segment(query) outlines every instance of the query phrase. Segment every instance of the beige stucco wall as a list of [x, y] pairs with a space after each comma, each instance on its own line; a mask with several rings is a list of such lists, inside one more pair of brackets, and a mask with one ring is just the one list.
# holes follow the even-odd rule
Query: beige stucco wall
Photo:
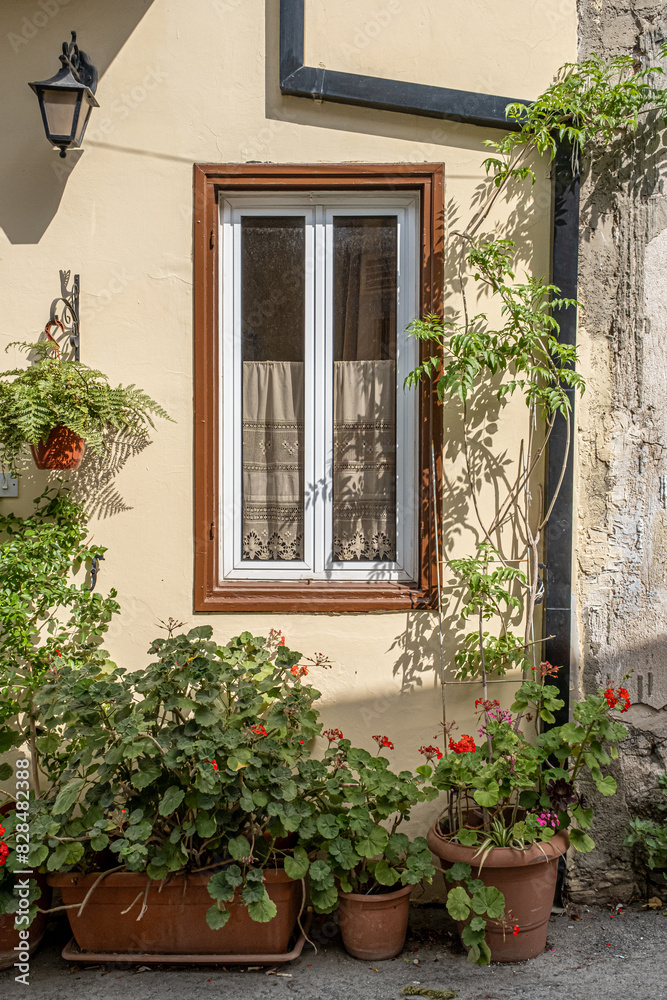
[[[166, 407], [176, 422], [161, 424], [150, 447], [125, 461], [113, 482], [105, 482], [90, 464], [71, 478], [86, 490], [95, 540], [109, 547], [99, 588], [116, 587], [123, 610], [106, 643], [114, 659], [131, 667], [141, 664], [158, 621], [172, 615], [191, 625], [193, 542], [192, 353], [192, 166], [194, 162], [445, 161], [450, 229], [464, 226], [483, 176], [484, 130], [427, 119], [282, 98], [278, 89], [278, 0], [116, 0], [113, 5], [85, 0], [4, 0], [0, 8], [0, 135], [0, 279], [3, 340], [35, 338], [44, 325], [62, 267], [81, 273], [82, 360], [121, 382], [139, 384]], [[575, 0], [534, 0], [456, 3], [373, 0], [308, 1], [307, 8], [307, 59], [336, 68], [531, 98], [549, 82], [559, 65], [576, 57]], [[436, 617], [423, 613], [338, 616], [196, 615], [197, 623], [210, 622], [221, 642], [244, 629], [283, 628], [289, 645], [310, 655], [320, 650], [331, 657], [334, 668], [312, 678], [323, 691], [323, 720], [368, 747], [372, 733], [386, 733], [396, 743], [396, 765], [415, 766], [417, 745], [434, 741], [442, 707], [435, 673], [438, 650]], [[82, 151], [63, 160], [47, 145], [28, 81], [52, 75], [60, 45], [72, 27], [100, 70], [98, 101]], [[539, 166], [536, 187], [523, 193], [519, 237], [522, 264], [545, 276], [549, 271], [550, 186], [546, 165]], [[474, 732], [469, 708], [479, 688], [449, 687], [447, 715], [460, 721], [460, 732]], [[526, 412], [520, 401], [500, 428], [509, 463], [516, 460]], [[448, 551], [468, 552], [475, 531], [456, 523], [447, 523]], [[21, 479], [19, 509], [44, 486], [44, 475], [31, 470]], [[449, 663], [457, 615], [448, 607], [447, 658]], [[457, 414], [446, 413], [448, 440], [457, 434]], [[454, 483], [461, 469], [449, 454], [447, 480]], [[392, 15], [379, 33], [373, 27], [384, 9]], [[499, 220], [507, 219], [508, 205], [499, 206]]]

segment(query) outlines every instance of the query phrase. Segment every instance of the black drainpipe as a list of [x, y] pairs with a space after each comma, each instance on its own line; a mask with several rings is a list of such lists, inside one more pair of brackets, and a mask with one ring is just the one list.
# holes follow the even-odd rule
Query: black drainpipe
[[[515, 99], [340, 72], [304, 65], [305, 0], [280, 0], [280, 88], [283, 95], [449, 120], [465, 124], [509, 130], [518, 127], [505, 118], [505, 107]], [[569, 390], [572, 406], [572, 433], [562, 485], [547, 528], [546, 543], [546, 577], [545, 634], [556, 636], [545, 645], [545, 658], [562, 667], [558, 682], [566, 706], [558, 713], [557, 724], [568, 720], [569, 714], [570, 673], [572, 661], [572, 551], [574, 400], [573, 391]], [[565, 297], [577, 298], [579, 210], [579, 175], [573, 176], [569, 148], [561, 146], [554, 162], [553, 176], [552, 281]], [[546, 474], [546, 495], [548, 503], [557, 485], [566, 443], [565, 421], [558, 416], [550, 441]], [[575, 309], [557, 311], [561, 342], [576, 344], [577, 319]]]

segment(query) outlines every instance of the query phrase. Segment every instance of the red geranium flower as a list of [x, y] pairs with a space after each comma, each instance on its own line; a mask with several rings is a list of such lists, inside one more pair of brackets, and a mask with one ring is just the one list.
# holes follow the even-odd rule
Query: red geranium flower
[[371, 737], [378, 743], [378, 748], [383, 748], [394, 749], [394, 744], [389, 740], [387, 736], [381, 735], [375, 735]]
[[322, 734], [326, 739], [330, 742], [343, 739], [343, 734], [341, 730], [337, 728], [334, 729], [324, 730]]
[[458, 742], [454, 742], [454, 740], [450, 738], [448, 746], [454, 752], [458, 754], [469, 752], [474, 752], [477, 748], [473, 737], [465, 733]]
[[206, 759], [204, 763], [209, 763], [211, 764], [214, 771], [218, 771], [218, 764], [216, 760], [214, 759], [210, 760]]
[[623, 702], [624, 707], [620, 709], [621, 714], [625, 712], [631, 707], [631, 701], [629, 693], [626, 688], [618, 687], [615, 692], [612, 686], [604, 690], [604, 696], [610, 709], [615, 709], [619, 701]]
[[300, 665], [296, 665], [290, 668], [291, 673], [298, 678], [308, 674], [308, 667]]
[[517, 936], [520, 930], [520, 929], [519, 925], [514, 925], [513, 930], [513, 936]]
[[442, 751], [436, 746], [429, 745], [427, 746], [422, 746], [418, 748], [418, 752], [424, 755], [429, 761], [434, 758], [441, 759], [443, 755]]
[[258, 725], [251, 727], [251, 732], [258, 736], [267, 737], [267, 732], [263, 725], [259, 724]]

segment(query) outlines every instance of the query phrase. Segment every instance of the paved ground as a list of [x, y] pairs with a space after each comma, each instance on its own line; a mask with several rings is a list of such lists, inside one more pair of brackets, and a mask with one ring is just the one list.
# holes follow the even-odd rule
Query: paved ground
[[609, 908], [557, 914], [551, 918], [547, 951], [528, 963], [480, 968], [468, 964], [441, 906], [414, 907], [409, 936], [404, 953], [394, 960], [378, 963], [357, 962], [344, 953], [332, 921], [316, 923], [311, 934], [318, 944], [318, 955], [307, 945], [301, 958], [290, 965], [271, 970], [239, 971], [203, 967], [187, 968], [162, 967], [140, 970], [123, 966], [85, 967], [68, 965], [59, 955], [68, 936], [66, 924], [59, 923], [51, 928], [49, 945], [32, 959], [29, 987], [14, 982], [12, 971], [0, 973], [0, 999], [26, 995], [32, 1000], [197, 1000], [216, 997], [253, 1000], [401, 1000], [401, 987], [416, 983], [428, 988], [457, 990], [460, 1000], [581, 1000], [667, 1000], [667, 914], [633, 907], [611, 918]]

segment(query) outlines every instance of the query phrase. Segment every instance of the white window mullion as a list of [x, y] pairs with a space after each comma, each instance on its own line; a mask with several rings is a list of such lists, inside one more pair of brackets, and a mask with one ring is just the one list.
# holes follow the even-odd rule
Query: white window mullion
[[309, 210], [306, 214], [305, 253], [305, 324], [304, 367], [304, 496], [304, 562], [312, 573], [316, 564], [317, 540], [316, 511], [310, 499], [313, 486], [317, 481], [317, 431], [310, 416], [314, 411], [316, 404], [316, 376], [317, 370], [316, 341], [317, 319], [316, 310], [317, 304], [315, 267], [318, 255], [316, 241], [315, 210]]
[[325, 334], [328, 310], [327, 303], [327, 262], [328, 256], [324, 209], [318, 205], [315, 216], [316, 248], [314, 267], [315, 291], [315, 326], [314, 339], [316, 364], [314, 402], [312, 413], [316, 439], [316, 460], [312, 494], [315, 519], [315, 530], [316, 544], [314, 570], [315, 576], [321, 576], [325, 568], [325, 553], [327, 546], [327, 509], [330, 478], [328, 474], [328, 443], [327, 420], [329, 390], [327, 347]]
[[322, 319], [323, 364], [325, 383], [323, 398], [323, 434], [325, 459], [323, 469], [323, 509], [324, 529], [322, 563], [321, 571], [330, 571], [333, 559], [333, 480], [334, 458], [334, 350], [333, 312], [334, 292], [333, 239], [333, 214], [330, 209], [323, 212], [323, 253], [324, 309]]

